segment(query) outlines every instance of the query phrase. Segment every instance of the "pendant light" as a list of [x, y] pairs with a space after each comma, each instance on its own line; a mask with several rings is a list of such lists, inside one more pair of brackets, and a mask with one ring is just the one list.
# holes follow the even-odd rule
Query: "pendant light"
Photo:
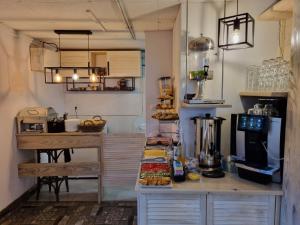
[[75, 81], [79, 80], [79, 75], [77, 73], [77, 69], [75, 68], [73, 69], [72, 80]]
[[[100, 83], [101, 83], [101, 76], [107, 76], [106, 67], [90, 67], [90, 41], [89, 36], [93, 32], [89, 30], [55, 30], [54, 33], [58, 34], [59, 44], [57, 51], [59, 52], [59, 67], [44, 67], [45, 83], [50, 84], [65, 83], [74, 85], [74, 81], [77, 84]], [[87, 51], [88, 57], [88, 65], [85, 67], [65, 67], [61, 65], [61, 37], [62, 33], [64, 35], [87, 35], [88, 47]], [[62, 71], [71, 72], [70, 76], [63, 76], [59, 73]], [[79, 75], [82, 70], [87, 71], [89, 77]], [[67, 73], [62, 73], [65, 74]]]
[[59, 75], [59, 71], [57, 68], [55, 71], [54, 82], [58, 83], [62, 82], [62, 78], [60, 74]]
[[[249, 48], [254, 47], [254, 35], [255, 21], [253, 17], [249, 13], [245, 13], [239, 14], [239, 0], [236, 0], [236, 15], [220, 18], [218, 22], [218, 47], [227, 50], [231, 50]], [[226, 0], [224, 2], [224, 11], [226, 11]]]
[[92, 74], [90, 76], [90, 82], [93, 82], [94, 83], [98, 81], [98, 79], [95, 73], [95, 69], [92, 69]]

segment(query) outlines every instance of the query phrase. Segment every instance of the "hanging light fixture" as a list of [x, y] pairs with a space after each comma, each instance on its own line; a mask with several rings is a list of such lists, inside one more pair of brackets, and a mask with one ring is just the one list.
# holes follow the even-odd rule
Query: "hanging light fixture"
[[90, 82], [93, 82], [94, 83], [98, 81], [98, 78], [96, 74], [95, 73], [95, 69], [92, 69], [92, 74], [90, 76]]
[[[254, 35], [255, 21], [253, 17], [249, 13], [245, 13], [239, 14], [239, 0], [237, 0], [237, 11], [236, 15], [220, 18], [218, 22], [218, 47], [227, 50], [231, 50], [249, 48], [254, 47]], [[226, 0], [224, 2], [224, 9], [226, 12]]]
[[59, 73], [59, 71], [57, 68], [55, 71], [54, 82], [58, 83], [62, 82], [62, 77]]
[[[78, 84], [101, 83], [100, 77], [107, 75], [106, 68], [102, 67], [90, 67], [90, 49], [89, 36], [93, 33], [89, 30], [55, 30], [54, 33], [58, 34], [59, 40], [59, 45], [58, 49], [59, 53], [59, 59], [60, 63], [59, 67], [44, 67], [45, 83], [50, 84], [64, 83], [69, 84], [74, 84], [75, 81], [77, 85]], [[61, 52], [60, 41], [61, 43], [60, 35], [87, 35], [88, 45], [87, 53], [88, 55], [88, 63], [87, 67], [63, 67], [61, 64]], [[59, 73], [63, 71], [67, 71], [72, 73], [68, 76], [63, 76]], [[88, 72], [88, 76], [80, 76], [79, 73], [84, 70]], [[92, 71], [92, 73], [89, 72]]]
[[72, 80], [76, 81], [79, 80], [79, 75], [77, 73], [77, 69], [75, 68], [73, 69]]

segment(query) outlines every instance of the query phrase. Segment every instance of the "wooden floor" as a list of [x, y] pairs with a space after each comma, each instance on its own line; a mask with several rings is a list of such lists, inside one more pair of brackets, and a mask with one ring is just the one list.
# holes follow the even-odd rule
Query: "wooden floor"
[[3, 225], [136, 225], [136, 202], [103, 202], [101, 206], [94, 202], [39, 202], [29, 201], [24, 203], [18, 208], [1, 218], [0, 219], [0, 224]]

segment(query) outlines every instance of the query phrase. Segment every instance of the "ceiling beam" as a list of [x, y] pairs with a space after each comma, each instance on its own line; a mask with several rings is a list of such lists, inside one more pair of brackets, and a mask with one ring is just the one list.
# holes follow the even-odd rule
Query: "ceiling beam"
[[125, 22], [129, 32], [130, 32], [132, 39], [136, 39], [135, 33], [133, 27], [126, 10], [123, 4], [122, 0], [115, 0], [115, 1], [121, 12], [124, 22]]

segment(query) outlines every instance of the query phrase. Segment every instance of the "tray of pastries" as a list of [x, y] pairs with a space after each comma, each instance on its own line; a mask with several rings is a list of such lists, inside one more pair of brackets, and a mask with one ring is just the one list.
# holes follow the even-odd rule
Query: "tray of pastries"
[[148, 137], [146, 141], [146, 145], [149, 146], [161, 145], [166, 146], [170, 146], [172, 143], [172, 138], [168, 137], [163, 137], [158, 136], [154, 137]]

